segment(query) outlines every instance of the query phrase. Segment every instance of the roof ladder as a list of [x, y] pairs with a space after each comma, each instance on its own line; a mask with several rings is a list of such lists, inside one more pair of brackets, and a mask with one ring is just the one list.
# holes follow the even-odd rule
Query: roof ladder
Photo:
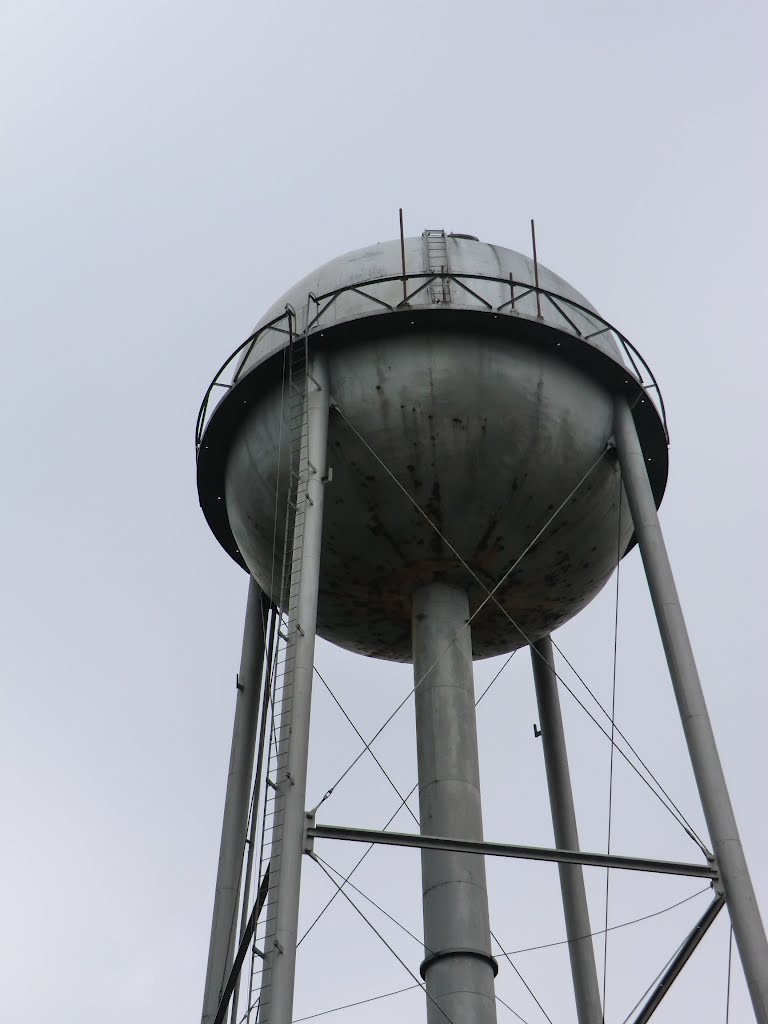
[[[422, 233], [425, 273], [444, 274], [450, 273], [447, 239], [444, 229], [427, 229]], [[450, 303], [451, 299], [450, 288], [450, 282], [446, 277], [434, 279], [429, 285], [428, 290], [431, 302], [436, 303]]]

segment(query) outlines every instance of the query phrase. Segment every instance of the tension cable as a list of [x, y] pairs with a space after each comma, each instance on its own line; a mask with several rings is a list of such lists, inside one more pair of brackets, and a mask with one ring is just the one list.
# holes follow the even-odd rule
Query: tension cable
[[[365, 749], [358, 754], [313, 809], [314, 813], [329, 798], [338, 786], [361, 759], [365, 752], [387, 727], [426, 678], [450, 649], [458, 636], [468, 628], [486, 604], [494, 598], [495, 594], [583, 484], [606, 454], [602, 453], [578, 483], [548, 518], [543, 526], [497, 583], [491, 591], [487, 588], [450, 544], [446, 541], [451, 550], [486, 592], [486, 596], [472, 613], [445, 649], [416, 682], [414, 686], [388, 717], [366, 745]], [[375, 455], [373, 451], [341, 412], [338, 406], [333, 406], [339, 414], [370, 451]], [[526, 636], [503, 608], [502, 610], [527, 642]], [[390, 476], [396, 479], [379, 458], [375, 456]], [[430, 524], [434, 526], [420, 507], [416, 506], [422, 513]], [[403, 490], [402, 485], [397, 481], [399, 487]]]
[[454, 1022], [444, 1009], [430, 994], [404, 961], [347, 893], [337, 882], [314, 853], [309, 853], [308, 856], [315, 861], [326, 876], [357, 913], [398, 961], [412, 979], [425, 993], [427, 997], [438, 1009], [449, 1024], [454, 1024]]
[[[335, 410], [359, 440], [427, 522], [433, 531], [439, 536], [487, 595], [469, 619], [465, 627], [469, 625], [477, 614], [489, 600], [493, 600], [496, 605], [529, 646], [531, 642], [522, 629], [495, 597], [497, 591], [545, 531], [553, 520], [590, 475], [605, 455], [605, 450], [565, 500], [556, 510], [536, 536], [492, 590], [488, 588], [445, 537], [429, 516], [342, 412], [338, 405], [334, 405]], [[626, 753], [617, 746], [615, 747], [641, 779], [705, 855], [709, 859], [710, 853], [701, 839], [697, 835], [664, 789], [621, 731], [615, 729], [664, 796], [660, 795], [630, 760]], [[555, 670], [556, 677], [608, 739], [615, 745], [610, 736]], [[610, 718], [609, 714], [566, 658], [567, 662], [605, 715]], [[404, 705], [412, 694], [408, 695], [372, 739], [372, 743]], [[336, 786], [327, 791], [321, 802], [325, 802]], [[429, 674], [440, 659], [439, 657], [422, 678]], [[563, 657], [562, 652], [553, 641], [554, 646]], [[422, 680], [420, 679], [414, 688], [413, 693]], [[351, 770], [356, 761], [346, 770]], [[339, 785], [341, 778], [334, 784]]]

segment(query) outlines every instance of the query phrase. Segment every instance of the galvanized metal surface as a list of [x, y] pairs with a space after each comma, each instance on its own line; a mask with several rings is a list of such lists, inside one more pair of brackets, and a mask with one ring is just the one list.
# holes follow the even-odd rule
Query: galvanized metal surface
[[[343, 287], [358, 285], [380, 278], [392, 277], [390, 281], [365, 289], [394, 308], [402, 299], [401, 240], [392, 240], [346, 253], [326, 263], [299, 281], [274, 303], [258, 323], [265, 324], [282, 314], [287, 304], [296, 312], [298, 332], [303, 330], [307, 317], [316, 314], [315, 304], [308, 300], [309, 295], [321, 296]], [[511, 299], [507, 282], [510, 276], [521, 285], [533, 288], [535, 281], [534, 262], [525, 255], [503, 247], [451, 234], [444, 236], [444, 255], [438, 260], [437, 248], [428, 244], [423, 235], [404, 239], [405, 263], [409, 274], [434, 272], [443, 258], [453, 274], [485, 275], [492, 280], [474, 287], [490, 307], [495, 308]], [[370, 304], [362, 294], [349, 290], [334, 301], [323, 321], [326, 327], [370, 314]], [[585, 297], [562, 278], [538, 263], [540, 286], [590, 309], [595, 309]], [[473, 284], [467, 280], [464, 285], [437, 283], [436, 294], [442, 304], [457, 308], [477, 303], [468, 290]], [[285, 336], [267, 334], [248, 355], [244, 370], [258, 366], [287, 343]], [[610, 334], [605, 332], [591, 339], [589, 344], [618, 362], [622, 362], [619, 348]], [[537, 297], [533, 290], [523, 297], [523, 288], [518, 288], [517, 313], [538, 316]], [[540, 300], [542, 321], [560, 329], [566, 325], [555, 307]], [[433, 294], [426, 280], [424, 289], [408, 301], [411, 309], [429, 307], [433, 302]], [[586, 315], [576, 312], [574, 317], [583, 334], [588, 335], [599, 326]]]
[[[331, 262], [287, 293], [265, 319], [289, 302], [289, 317], [245, 349], [243, 370], [201, 437], [198, 466], [201, 501], [212, 528], [235, 558], [249, 569], [276, 601], [274, 562], [284, 537], [279, 515], [288, 468], [282, 352], [318, 305], [308, 337], [311, 351], [327, 352], [332, 395], [342, 415], [332, 414], [329, 433], [333, 482], [328, 494], [317, 631], [327, 639], [361, 654], [410, 661], [410, 597], [417, 588], [437, 581], [467, 589], [473, 612], [537, 534], [550, 514], [599, 457], [611, 435], [613, 394], [624, 389], [635, 394], [643, 387], [625, 365], [612, 333], [592, 318], [584, 297], [540, 266], [541, 281], [583, 305], [563, 316], [562, 303], [542, 302], [542, 317], [536, 317], [536, 294], [519, 293], [504, 280], [452, 280], [449, 292], [431, 293], [427, 276], [402, 308], [397, 276], [356, 292], [353, 284], [400, 270], [398, 241], [360, 250]], [[503, 653], [526, 643], [509, 619], [534, 641], [568, 620], [599, 591], [613, 570], [618, 513], [614, 466], [605, 458], [495, 597], [472, 622], [475, 657]], [[465, 238], [441, 236], [451, 273], [510, 274], [534, 282], [533, 263], [519, 254]], [[643, 434], [654, 457], [656, 498], [660, 500], [666, 479], [666, 446], [661, 418], [648, 400]], [[408, 270], [425, 262], [425, 241], [421, 238], [405, 241]], [[389, 470], [431, 520], [432, 526], [393, 484]], [[344, 288], [321, 304], [306, 295], [329, 288]], [[511, 303], [514, 294], [515, 316], [496, 312]], [[454, 547], [470, 569], [456, 565]], [[626, 548], [632, 539], [629, 527], [621, 541]]]
[[[547, 635], [533, 646], [531, 653], [554, 834], [557, 847], [578, 852], [580, 847], [554, 659], [553, 643]], [[559, 864], [559, 872], [565, 922], [579, 1024], [601, 1024], [603, 1013], [593, 946], [592, 933], [582, 867], [578, 865]]]
[[[236, 965], [246, 934], [252, 935], [259, 912], [252, 921], [250, 901], [254, 865], [258, 872], [261, 866], [261, 853], [257, 839], [259, 828], [264, 823], [259, 813], [262, 802], [264, 778], [268, 769], [266, 753], [270, 742], [270, 714], [273, 697], [273, 669], [279, 621], [279, 614], [274, 604], [270, 606], [266, 637], [266, 648], [258, 739], [253, 787], [254, 801], [251, 808], [251, 820], [246, 847], [245, 866], [243, 874], [240, 925], [238, 940], [239, 947], [235, 957]], [[231, 1001], [230, 1024], [239, 1024], [238, 1010], [241, 978], [238, 966], [233, 986]], [[258, 889], [264, 888], [262, 903], [266, 898], [267, 890], [262, 877]], [[268, 883], [269, 870], [268, 865], [264, 873]], [[260, 891], [257, 902], [262, 895]]]
[[[428, 835], [444, 835], [482, 842], [483, 834], [473, 675], [471, 634], [467, 624], [469, 612], [466, 592], [440, 583], [418, 589], [412, 598], [413, 652], [420, 818], [421, 830]], [[431, 1024], [444, 1024], [445, 1020], [496, 1024], [496, 1005], [484, 858], [474, 854], [421, 850], [425, 957], [422, 971], [428, 996], [427, 1019]]]
[[259, 706], [265, 645], [265, 627], [269, 604], [255, 580], [251, 579], [249, 585], [231, 750], [223, 819], [201, 1024], [210, 1024], [214, 1019], [230, 968], [237, 939], [238, 904], [250, 798], [254, 755], [259, 716]]
[[768, 943], [743, 850], [685, 622], [679, 600], [646, 470], [646, 460], [639, 441], [631, 410], [625, 399], [616, 401], [615, 417], [616, 442], [623, 478], [689, 752], [743, 967], [758, 1024], [768, 1024]]
[[[285, 430], [282, 352], [300, 330], [320, 365], [325, 412], [330, 391], [336, 411], [327, 426], [332, 477], [322, 524], [322, 481], [308, 517], [313, 519], [309, 577], [302, 599], [302, 651], [298, 671], [299, 741], [286, 788], [287, 840], [269, 958], [275, 1000], [262, 1007], [261, 1019], [287, 1024], [291, 1017], [314, 625], [323, 636], [354, 651], [397, 660], [411, 660], [411, 601], [429, 608], [436, 595], [467, 593], [460, 618], [472, 618], [474, 656], [484, 657], [538, 641], [575, 614], [596, 594], [614, 569], [619, 516], [615, 459], [603, 454], [614, 430], [633, 519], [622, 510], [621, 550], [626, 550], [635, 524], [719, 871], [701, 866], [442, 838], [317, 827], [307, 834], [419, 847], [423, 850], [426, 942], [430, 952], [426, 972], [437, 1001], [451, 1003], [464, 1020], [492, 1021], [495, 1017], [490, 963], [485, 885], [462, 886], [483, 853], [555, 861], [575, 880], [581, 863], [713, 878], [725, 891], [758, 1023], [768, 1024], [768, 946], [743, 855], [656, 514], [667, 479], [664, 408], [652, 406], [626, 340], [602, 321], [581, 295], [549, 271], [514, 253], [442, 233], [440, 239], [404, 239], [401, 267], [399, 242], [370, 247], [334, 260], [289, 291], [263, 318], [267, 326], [243, 347], [239, 372], [210, 421], [205, 404], [198, 425], [198, 482], [205, 515], [223, 545], [279, 601], [270, 583], [285, 537], [273, 510], [283, 504], [290, 457], [281, 440]], [[431, 813], [443, 835], [467, 831], [461, 808], [478, 809], [468, 797], [473, 766], [469, 717], [447, 701], [441, 728], [429, 730], [440, 702], [419, 709], [420, 773], [423, 753], [461, 760], [423, 789], [446, 792], [440, 813]], [[475, 611], [579, 480], [585, 483], [534, 545], [492, 601]], [[590, 930], [581, 886], [563, 885], [570, 936]], [[555, 789], [557, 842], [577, 846], [575, 820], [562, 812], [563, 778]], [[412, 630], [418, 679], [433, 639], [420, 619]], [[580, 1001], [581, 1021], [595, 1021], [594, 991]], [[440, 865], [458, 864], [463, 857], [468, 868], [440, 881]], [[313, 454], [313, 468], [325, 477], [325, 428], [321, 450]], [[573, 971], [578, 986], [594, 968], [593, 957]], [[564, 749], [547, 763], [562, 774]], [[542, 289], [518, 287], [538, 274]], [[405, 275], [421, 265], [422, 284]], [[443, 608], [441, 626], [453, 620]], [[444, 1016], [430, 1003], [435, 1022]], [[447, 742], [459, 730], [462, 742]]]
[[[312, 588], [312, 632], [314, 628], [317, 597], [316, 563], [310, 559], [311, 580], [304, 582], [305, 527], [310, 524], [310, 546], [319, 530], [313, 498], [317, 480], [317, 461], [309, 462], [310, 418], [317, 429], [317, 415], [321, 415], [322, 457], [324, 461], [327, 435], [328, 392], [314, 380], [310, 409], [308, 348], [305, 337], [294, 336], [285, 353], [286, 370], [285, 435], [288, 454], [286, 488], [276, 513], [284, 527], [280, 558], [275, 550], [272, 571], [281, 611], [281, 626], [278, 633], [271, 702], [272, 718], [263, 806], [261, 873], [268, 863], [268, 908], [265, 917], [256, 924], [254, 950], [261, 949], [264, 955], [252, 958], [248, 1006], [257, 998], [261, 1021], [268, 1021], [271, 1012], [273, 963], [281, 947], [277, 934], [280, 912], [280, 895], [285, 884], [282, 875], [286, 804], [289, 811], [287, 822], [290, 840], [295, 817], [292, 795], [295, 786], [292, 762], [303, 753], [292, 751], [294, 731], [294, 706], [298, 716], [297, 740], [300, 744], [308, 721], [311, 677], [307, 678], [301, 663], [306, 660], [306, 631], [300, 620], [306, 618], [307, 584]], [[282, 972], [283, 984], [292, 984], [293, 977]], [[290, 852], [287, 863], [290, 872], [296, 866]], [[318, 440], [313, 429], [312, 445]], [[321, 356], [320, 374], [325, 371]]]
[[[317, 630], [323, 637], [359, 653], [402, 661], [410, 661], [410, 597], [419, 587], [438, 581], [467, 589], [472, 612], [540, 531], [547, 519], [605, 451], [612, 432], [612, 396], [585, 373], [551, 352], [486, 337], [483, 332], [421, 332], [414, 327], [409, 334], [360, 339], [327, 352], [331, 393], [344, 418], [331, 412], [328, 455], [334, 478], [328, 488]], [[614, 570], [618, 516], [615, 462], [606, 457], [500, 590], [496, 598], [525, 634], [518, 633], [494, 602], [488, 602], [473, 623], [473, 650], [476, 658], [509, 651], [554, 630], [583, 607], [599, 591]], [[229, 523], [241, 555], [257, 579], [268, 589], [272, 580], [275, 544], [281, 551], [282, 521], [275, 522], [275, 494], [288, 478], [283, 388], [277, 384], [243, 409], [241, 425], [230, 445], [224, 494]], [[396, 487], [355, 431], [425, 511], [433, 528]], [[458, 561], [437, 531], [457, 550], [482, 583], [478, 584]], [[629, 544], [632, 528], [625, 508], [622, 544]]]
[[296, 633], [290, 669], [290, 685], [284, 688], [285, 699], [291, 701], [290, 718], [280, 742], [287, 751], [287, 764], [279, 779], [273, 780], [282, 794], [279, 849], [273, 844], [270, 872], [270, 894], [267, 910], [266, 966], [262, 979], [259, 1024], [291, 1024], [292, 1017], [301, 871], [304, 847], [307, 765], [323, 516], [329, 396], [327, 370], [322, 356], [313, 359], [310, 371], [307, 404], [307, 459], [309, 470], [305, 492], [299, 496], [305, 506], [301, 543], [294, 545], [294, 560], [300, 560], [295, 607], [291, 601], [289, 628]]
[[[398, 281], [396, 277], [378, 278], [356, 284], [343, 284], [332, 291], [319, 296], [311, 293], [300, 318], [290, 303], [272, 320], [258, 325], [224, 362], [206, 391], [198, 416], [196, 431], [196, 450], [208, 450], [201, 442], [210, 416], [233, 386], [254, 377], [252, 354], [264, 350], [278, 355], [296, 333], [324, 337], [329, 330], [336, 336], [341, 328], [355, 324], [359, 336], [361, 319], [374, 322], [384, 308], [391, 313], [404, 312], [424, 323], [424, 313], [448, 307], [453, 314], [489, 313], [503, 331], [516, 333], [516, 324], [545, 328], [544, 335], [555, 330], [557, 348], [565, 347], [563, 354], [569, 358], [590, 354], [593, 367], [613, 370], [608, 379], [628, 376], [643, 387], [652, 398], [666, 430], [666, 417], [662, 395], [654, 375], [644, 358], [626, 336], [599, 314], [573, 299], [535, 285], [531, 286], [515, 280], [510, 274], [508, 280], [465, 272], [431, 271], [415, 274], [404, 274], [402, 278], [403, 298], [396, 306], [378, 297], [376, 292]], [[350, 294], [362, 301], [354, 316], [339, 320], [336, 315], [339, 301]], [[619, 361], [588, 342], [608, 335], [608, 350], [618, 349], [621, 357]], [[558, 324], [545, 319], [539, 311], [542, 305], [556, 313]], [[463, 299], [460, 304], [449, 299], [452, 281]], [[537, 312], [535, 316], [525, 310], [531, 295], [535, 296]], [[430, 304], [414, 301], [424, 294], [429, 296]], [[505, 299], [498, 304], [500, 286]], [[486, 316], [484, 325], [487, 330], [490, 322]]]

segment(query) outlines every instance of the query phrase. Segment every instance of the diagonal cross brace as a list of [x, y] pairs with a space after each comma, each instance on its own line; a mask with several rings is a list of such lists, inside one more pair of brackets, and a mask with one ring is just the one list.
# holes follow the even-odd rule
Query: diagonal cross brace
[[232, 994], [239, 977], [249, 944], [253, 936], [255, 928], [267, 897], [269, 886], [270, 865], [268, 865], [259, 887], [257, 898], [245, 929], [231, 969], [222, 993], [218, 1009], [213, 1024], [223, 1024]]
[[652, 994], [632, 1024], [647, 1024], [660, 1003], [679, 974], [703, 938], [725, 903], [725, 897], [717, 896], [689, 934], [685, 941], [672, 960], [655, 986]]

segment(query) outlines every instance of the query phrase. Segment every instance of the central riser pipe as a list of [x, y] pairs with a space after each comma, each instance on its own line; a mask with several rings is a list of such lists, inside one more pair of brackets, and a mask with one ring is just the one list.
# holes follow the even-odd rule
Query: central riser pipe
[[[413, 596], [412, 627], [421, 834], [478, 840], [483, 837], [471, 641], [467, 594], [456, 588], [436, 583], [421, 588]], [[427, 987], [427, 1024], [446, 1024], [446, 1017], [459, 1024], [496, 1024], [494, 984], [496, 965], [491, 955], [485, 860], [479, 855], [425, 850], [421, 851], [425, 960], [421, 970]]]

